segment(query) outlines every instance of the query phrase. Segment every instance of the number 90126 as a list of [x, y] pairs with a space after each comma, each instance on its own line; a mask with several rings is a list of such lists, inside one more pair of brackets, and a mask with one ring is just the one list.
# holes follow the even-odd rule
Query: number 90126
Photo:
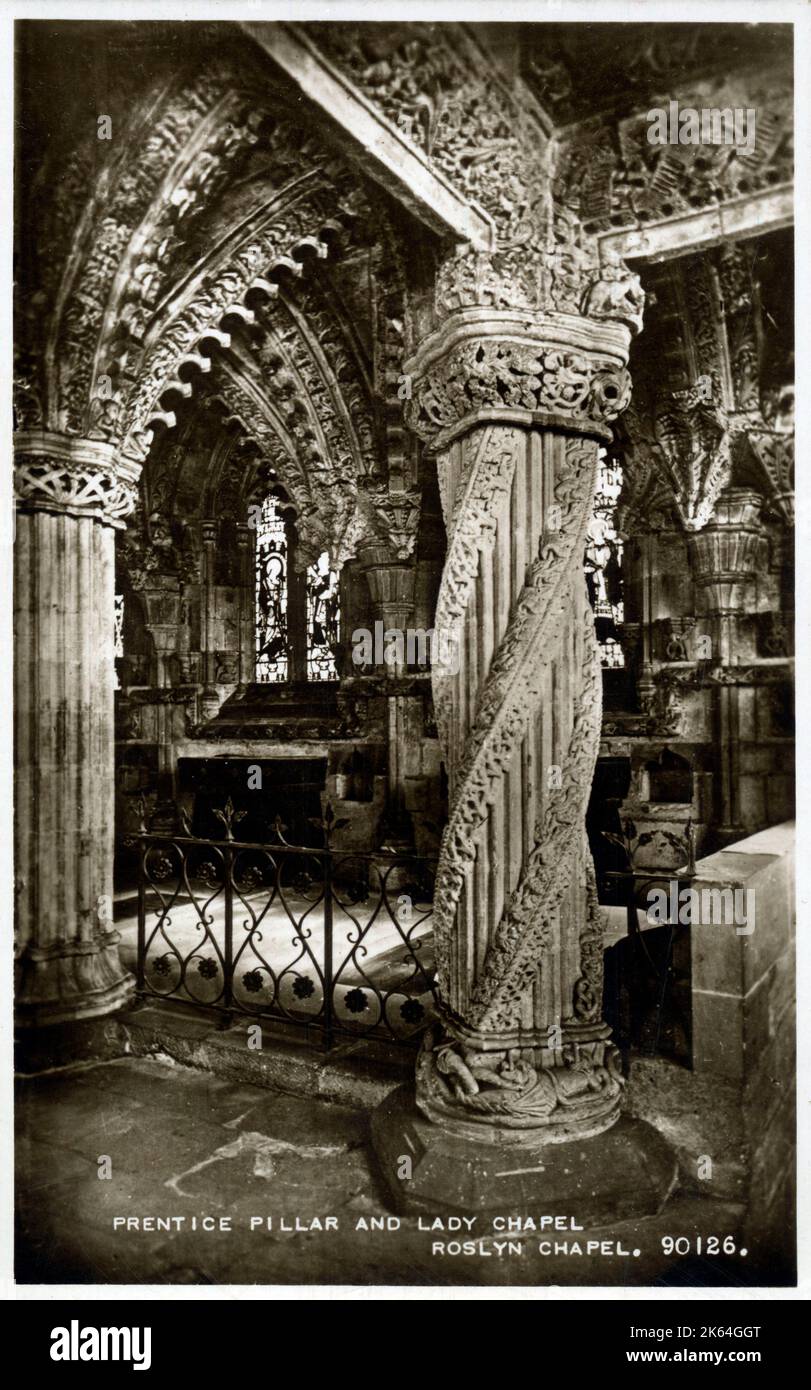
[[747, 1252], [745, 1248], [738, 1249], [734, 1236], [699, 1236], [694, 1237], [682, 1236], [677, 1237], [667, 1236], [661, 1238], [662, 1251], [666, 1255], [687, 1255], [693, 1253], [699, 1255], [711, 1256], [720, 1254], [745, 1256]]

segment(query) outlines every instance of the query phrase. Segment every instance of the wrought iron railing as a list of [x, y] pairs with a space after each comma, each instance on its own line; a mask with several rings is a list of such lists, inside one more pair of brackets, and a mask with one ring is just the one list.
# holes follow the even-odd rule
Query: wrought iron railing
[[337, 1035], [406, 1041], [425, 1027], [435, 1012], [436, 993], [431, 926], [434, 860], [389, 852], [333, 848], [331, 838], [346, 825], [328, 807], [323, 820], [312, 819], [322, 843], [314, 847], [287, 843], [280, 818], [275, 821], [273, 844], [236, 840], [233, 829], [244, 815], [229, 802], [216, 814], [224, 825], [223, 839], [196, 837], [181, 812], [182, 833], [149, 830], [143, 812], [139, 830], [128, 842], [139, 847], [137, 989], [141, 999], [169, 998], [220, 1011], [226, 1021], [245, 1015], [318, 1030], [326, 1047]]
[[[323, 820], [312, 818], [321, 845], [290, 844], [277, 817], [271, 844], [237, 840], [233, 831], [244, 815], [229, 802], [216, 814], [224, 826], [222, 839], [196, 836], [181, 811], [181, 832], [149, 829], [144, 818], [129, 842], [139, 850], [137, 988], [141, 999], [173, 999], [220, 1012], [224, 1021], [247, 1016], [315, 1030], [328, 1048], [337, 1036], [405, 1042], [423, 1030], [435, 1013], [437, 995], [431, 926], [435, 859], [391, 852], [335, 848], [331, 838], [347, 825], [328, 809]], [[683, 850], [680, 869], [634, 867], [644, 840], [627, 821], [620, 835], [602, 833], [622, 852], [623, 869], [597, 868], [600, 902], [626, 906], [627, 934], [606, 957], [606, 1014], [620, 1045], [691, 1063], [690, 928], [670, 920], [659, 928], [641, 928], [638, 915], [652, 886], [666, 888], [672, 878], [687, 886], [696, 878], [692, 829], [671, 846]]]

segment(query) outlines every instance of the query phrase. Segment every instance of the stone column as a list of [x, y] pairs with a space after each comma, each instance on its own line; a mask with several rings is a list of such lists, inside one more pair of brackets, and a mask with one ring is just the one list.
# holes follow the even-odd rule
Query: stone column
[[[392, 638], [390, 648], [396, 659], [387, 664], [385, 674], [393, 683], [406, 674], [405, 635], [413, 609], [414, 565], [408, 563], [392, 564], [382, 547], [369, 547], [361, 554], [371, 594], [374, 620], [383, 624], [384, 642], [386, 632], [402, 633], [402, 641], [398, 644]], [[397, 693], [390, 693], [387, 699], [387, 762], [388, 776], [387, 799], [383, 830], [384, 842], [390, 847], [404, 853], [413, 846], [413, 834], [405, 806], [404, 783], [404, 765], [406, 749], [406, 712], [407, 698]]]
[[15, 480], [18, 514], [15, 553], [15, 721], [16, 807], [15, 826], [18, 952], [17, 1017], [24, 1026], [58, 1023], [110, 1012], [129, 1000], [135, 981], [120, 964], [112, 922], [114, 809], [114, 533], [134, 505], [138, 465], [118, 462], [110, 445], [48, 433], [21, 432], [16, 436]]
[[215, 557], [219, 524], [212, 520], [204, 520], [201, 525], [201, 535], [203, 559], [202, 571], [201, 654], [201, 678], [204, 686], [200, 696], [201, 718], [206, 721], [215, 717], [219, 709], [220, 700], [216, 685], [216, 656], [213, 629], [214, 624], [215, 584]]
[[[600, 737], [601, 676], [583, 569], [585, 538], [596, 484], [599, 440], [611, 438], [608, 424], [628, 402], [628, 326], [571, 315], [468, 309], [453, 314], [405, 366], [414, 381], [410, 422], [435, 451], [448, 541], [435, 621], [442, 649], [453, 656], [432, 676], [437, 725], [449, 779], [449, 809], [434, 898], [434, 929], [440, 993], [440, 1023], [427, 1033], [417, 1068], [416, 1112], [404, 1095], [378, 1113], [375, 1131], [384, 1171], [391, 1176], [397, 1155], [415, 1155], [412, 1180], [392, 1184], [401, 1206], [416, 1209], [489, 1206], [514, 1211], [513, 1201], [571, 1198], [577, 1182], [565, 1144], [609, 1132], [619, 1116], [622, 1082], [619, 1058], [602, 1017], [602, 923], [585, 829], [585, 814]], [[623, 1184], [632, 1178], [638, 1189], [626, 1201], [657, 1205], [673, 1169], [669, 1159], [643, 1161], [623, 1132], [609, 1158], [608, 1137], [580, 1170], [589, 1188], [577, 1210], [595, 1217], [615, 1208], [600, 1199], [602, 1168]]]
[[236, 524], [236, 533], [238, 560], [238, 682], [236, 694], [244, 694], [246, 686], [255, 680], [255, 625], [254, 606], [255, 602], [253, 552], [251, 545], [251, 528], [246, 524]]
[[719, 493], [710, 522], [689, 537], [695, 585], [703, 597], [704, 610], [712, 625], [712, 638], [716, 667], [727, 674], [714, 688], [715, 745], [720, 776], [720, 822], [717, 833], [723, 841], [733, 840], [743, 834], [745, 822], [740, 801], [740, 687], [733, 683], [734, 668], [738, 663], [738, 621], [746, 613], [752, 585], [763, 550], [763, 532], [760, 518], [763, 502], [761, 495], [748, 489], [730, 487]]

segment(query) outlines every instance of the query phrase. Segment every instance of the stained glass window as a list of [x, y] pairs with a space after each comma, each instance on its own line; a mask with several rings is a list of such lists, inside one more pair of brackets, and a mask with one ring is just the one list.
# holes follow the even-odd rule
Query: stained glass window
[[303, 573], [297, 572], [295, 564], [295, 530], [275, 496], [270, 496], [263, 502], [257, 527], [256, 554], [256, 682], [284, 682], [290, 680], [330, 681], [338, 679], [335, 656], [340, 624], [338, 574], [329, 568], [329, 556], [325, 553]]
[[[124, 642], [123, 638], [124, 622], [124, 595], [115, 594], [114, 599], [114, 656], [116, 660], [124, 658]], [[114, 674], [114, 688], [119, 690], [120, 686], [117, 670]]]
[[270, 495], [263, 503], [257, 528], [256, 547], [256, 676], [257, 682], [276, 682], [288, 680], [289, 662], [287, 619], [288, 597], [288, 545], [286, 524], [277, 499]]
[[622, 592], [622, 558], [623, 544], [615, 528], [615, 511], [623, 480], [621, 465], [601, 446], [598, 479], [594, 505], [587, 535], [584, 565], [589, 596], [594, 613], [602, 667], [611, 669], [624, 668], [624, 654], [617, 638], [617, 627], [624, 619]]
[[307, 571], [307, 678], [316, 681], [337, 679], [334, 652], [339, 636], [338, 574], [329, 568], [329, 557], [325, 552]]

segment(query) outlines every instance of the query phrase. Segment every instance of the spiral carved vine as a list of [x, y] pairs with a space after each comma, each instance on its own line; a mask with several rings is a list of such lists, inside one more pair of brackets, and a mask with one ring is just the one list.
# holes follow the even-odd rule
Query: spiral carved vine
[[[473, 995], [471, 1022], [484, 1029], [515, 1023], [516, 1006], [536, 970], [538, 957], [549, 936], [549, 917], [575, 873], [582, 857], [594, 875], [584, 829], [585, 817], [599, 745], [601, 717], [601, 700], [598, 658], [591, 610], [587, 604], [582, 618], [586, 637], [581, 689], [576, 702], [573, 730], [565, 760], [563, 784], [560, 795], [550, 802], [536, 827], [534, 846], [521, 881], [499, 923]], [[600, 939], [599, 977], [602, 973], [602, 943]]]
[[598, 467], [598, 442], [583, 435], [528, 429], [500, 422], [483, 426], [440, 456], [440, 486], [450, 539], [435, 621], [460, 643], [460, 668], [432, 672], [437, 721], [450, 778], [449, 818], [442, 844], [434, 901], [435, 944], [442, 1000], [442, 1029], [428, 1033], [417, 1069], [417, 1104], [427, 1117], [462, 1129], [492, 1123], [513, 1131], [542, 1132], [549, 1141], [606, 1129], [617, 1116], [621, 1086], [616, 1049], [600, 1016], [602, 985], [602, 923], [585, 831], [585, 814], [600, 737], [601, 686], [593, 619], [586, 594], [582, 560]]
[[[583, 585], [580, 567], [595, 478], [598, 449], [592, 442], [573, 438], [566, 442], [563, 465], [553, 490], [560, 527], [542, 538], [539, 556], [531, 566], [510, 622], [492, 661], [461, 762], [455, 774], [449, 818], [442, 845], [434, 909], [435, 936], [440, 979], [446, 979], [456, 913], [467, 870], [476, 858], [475, 832], [540, 698], [542, 675], [551, 650]], [[506, 1006], [518, 966], [511, 942], [529, 911], [542, 914], [546, 896], [554, 900], [554, 883], [564, 880], [569, 866], [565, 843], [576, 824], [582, 839], [584, 783], [587, 791], [589, 778], [583, 767], [590, 754], [596, 757], [595, 732], [599, 734], [599, 700], [596, 693], [594, 645], [587, 641], [584, 677], [577, 706], [562, 792], [548, 808], [549, 825], [537, 827], [536, 846], [495, 934], [472, 999], [475, 1023], [491, 1022]], [[481, 550], [491, 543], [496, 526], [495, 499], [508, 488], [516, 461], [506, 444], [516, 431], [494, 427], [476, 451], [459, 491], [437, 611], [437, 625], [458, 623], [466, 605]], [[441, 671], [433, 679], [440, 734], [447, 754], [451, 678]], [[554, 864], [554, 870], [543, 871], [544, 864]]]

